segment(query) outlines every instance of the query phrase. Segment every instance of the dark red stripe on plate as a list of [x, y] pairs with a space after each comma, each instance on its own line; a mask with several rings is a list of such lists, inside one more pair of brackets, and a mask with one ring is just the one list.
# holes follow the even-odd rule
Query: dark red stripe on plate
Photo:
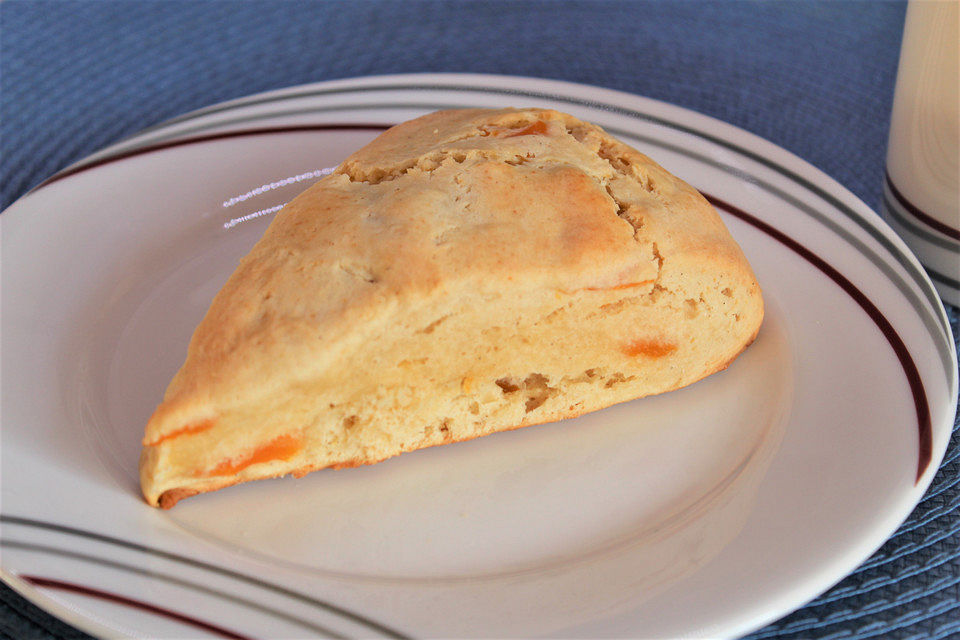
[[932, 427], [930, 411], [922, 380], [915, 364], [901, 337], [882, 313], [869, 299], [866, 295], [836, 269], [810, 250], [792, 238], [763, 221], [715, 196], [704, 193], [705, 197], [713, 204], [770, 236], [805, 259], [829, 277], [857, 302], [882, 332], [898, 358], [906, 376], [914, 401], [918, 422], [919, 448], [916, 481], [918, 481], [929, 465], [932, 458]]
[[64, 170], [52, 176], [32, 189], [31, 193], [62, 179], [85, 171], [90, 169], [133, 157], [161, 150], [199, 143], [238, 137], [246, 137], [259, 135], [306, 132], [330, 130], [363, 130], [382, 131], [394, 125], [376, 124], [332, 124], [328, 125], [304, 125], [277, 127], [269, 127], [223, 132], [181, 139], [137, 148]]
[[956, 240], [960, 240], [960, 229], [953, 228], [929, 215], [905, 198], [892, 181], [889, 173], [885, 173], [885, 177], [886, 183], [895, 199], [906, 211], [925, 224], [943, 234]]
[[75, 593], [120, 604], [181, 622], [230, 639], [239, 640], [250, 640], [250, 638], [212, 624], [160, 607], [124, 596], [77, 584], [65, 582], [58, 580], [29, 575], [19, 575], [20, 578], [35, 586]]

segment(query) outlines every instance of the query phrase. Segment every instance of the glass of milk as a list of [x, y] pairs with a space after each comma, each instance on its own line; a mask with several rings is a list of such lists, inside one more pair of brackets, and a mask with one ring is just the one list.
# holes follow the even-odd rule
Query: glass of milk
[[960, 306], [960, 97], [958, 93], [960, 49], [960, 3], [955, 0], [910, 0], [907, 10], [892, 113], [882, 211], [887, 221], [911, 247], [927, 271], [945, 302]]

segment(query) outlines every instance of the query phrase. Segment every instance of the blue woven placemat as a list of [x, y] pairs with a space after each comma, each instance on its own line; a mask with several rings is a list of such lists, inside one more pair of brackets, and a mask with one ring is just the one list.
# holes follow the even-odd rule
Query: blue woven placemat
[[[6, 2], [0, 5], [0, 199], [3, 208], [53, 172], [109, 143], [166, 118], [219, 101], [279, 87], [343, 77], [421, 71], [463, 71], [537, 76], [589, 83], [661, 99], [726, 120], [769, 139], [810, 161], [875, 208], [879, 206], [887, 130], [905, 6], [902, 2], [455, 2], [286, 2]], [[945, 638], [960, 632], [960, 442], [956, 429], [947, 456], [926, 497], [899, 531], [862, 567], [808, 606], [757, 632], [750, 638]], [[72, 638], [87, 637], [49, 616], [0, 584], [0, 636], [15, 638]], [[948, 309], [955, 339], [958, 335], [958, 311]]]

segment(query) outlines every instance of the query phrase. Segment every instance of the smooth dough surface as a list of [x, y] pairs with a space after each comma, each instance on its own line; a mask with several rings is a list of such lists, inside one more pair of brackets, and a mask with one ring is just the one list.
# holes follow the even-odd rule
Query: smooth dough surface
[[438, 111], [389, 129], [287, 205], [216, 296], [190, 342], [185, 361], [147, 425], [140, 464], [142, 492], [150, 505], [169, 507], [184, 497], [255, 479], [378, 462], [402, 452], [577, 415], [631, 399], [679, 388], [726, 367], [756, 336], [764, 314], [761, 292], [749, 264], [712, 207], [695, 189], [598, 127], [556, 111], [532, 109]]

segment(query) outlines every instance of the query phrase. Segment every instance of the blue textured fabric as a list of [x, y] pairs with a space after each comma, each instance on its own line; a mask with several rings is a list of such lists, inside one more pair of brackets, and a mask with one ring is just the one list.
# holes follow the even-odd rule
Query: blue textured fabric
[[[796, 153], [839, 181], [873, 207], [879, 207], [888, 122], [905, 7], [902, 2], [448, 2], [289, 2], [7, 2], [0, 5], [0, 197], [3, 208], [61, 167], [137, 130], [192, 109], [255, 92], [314, 81], [375, 74], [427, 71], [463, 71], [526, 75], [577, 81], [628, 91], [685, 106], [741, 126]], [[898, 532], [862, 567], [808, 606], [753, 634], [750, 638], [960, 638], [960, 441], [955, 431], [946, 460], [925, 499]], [[5, 587], [0, 587], [0, 635], [16, 638], [84, 637], [27, 603]], [[957, 309], [949, 309], [954, 336], [958, 336]]]

